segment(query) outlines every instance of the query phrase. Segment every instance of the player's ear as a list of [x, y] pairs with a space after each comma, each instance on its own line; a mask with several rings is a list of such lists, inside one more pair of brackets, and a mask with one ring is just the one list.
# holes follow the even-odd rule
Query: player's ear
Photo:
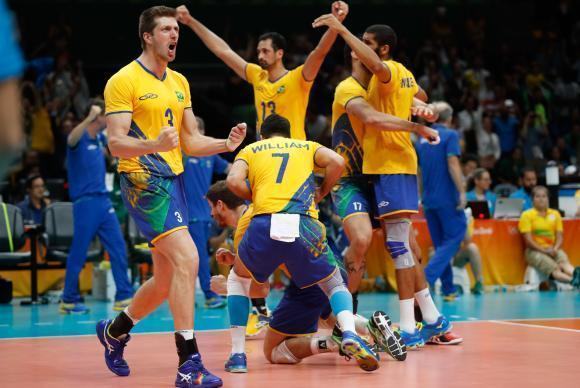
[[384, 57], [388, 57], [390, 54], [390, 46], [388, 45], [382, 45], [380, 49], [383, 58]]
[[276, 51], [276, 58], [281, 60], [282, 59], [284, 55], [284, 50], [282, 49], [280, 49]]
[[152, 34], [148, 32], [144, 32], [146, 33], [143, 33], [143, 37], [144, 41], [148, 44], [152, 44], [153, 41]]

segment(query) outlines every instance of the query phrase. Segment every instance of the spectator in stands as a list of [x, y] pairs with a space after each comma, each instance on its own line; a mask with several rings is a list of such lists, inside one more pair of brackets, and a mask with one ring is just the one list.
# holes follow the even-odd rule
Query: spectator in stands
[[509, 158], [517, 144], [518, 131], [519, 121], [514, 113], [515, 105], [511, 99], [505, 100], [503, 105], [500, 109], [500, 115], [494, 119], [494, 125], [495, 129], [498, 134], [500, 142], [502, 157], [506, 157]]
[[[199, 268], [198, 275], [201, 287], [204, 293], [206, 301], [206, 308], [221, 308], [226, 306], [226, 299], [210, 290], [210, 260], [208, 248], [208, 243], [211, 224], [210, 207], [205, 199], [205, 195], [210, 187], [214, 174], [228, 174], [231, 164], [218, 155], [202, 157], [184, 157], [184, 177], [186, 198], [188, 206], [189, 232], [197, 247], [199, 256]], [[205, 135], [205, 124], [202, 118], [196, 116], [199, 132]]]
[[38, 174], [33, 174], [26, 179], [25, 186], [27, 193], [27, 195], [23, 201], [17, 204], [17, 205], [21, 210], [24, 222], [28, 224], [42, 224], [43, 211], [50, 202], [45, 196], [46, 189], [44, 179]]
[[109, 254], [113, 276], [116, 287], [115, 299], [113, 310], [122, 311], [130, 304], [133, 294], [133, 289], [127, 274], [128, 265], [125, 241], [105, 184], [106, 167], [105, 154], [106, 139], [102, 132], [105, 128], [104, 101], [95, 98], [86, 118], [71, 131], [67, 140], [67, 166], [70, 198], [73, 202], [74, 236], [66, 264], [65, 284], [59, 309], [62, 314], [84, 314], [90, 311], [83, 303], [79, 291], [79, 276], [84, 264], [91, 241], [97, 236]]
[[522, 213], [519, 223], [519, 231], [523, 235], [526, 246], [525, 257], [528, 264], [547, 276], [551, 276], [555, 280], [566, 283], [571, 283], [575, 288], [580, 288], [580, 267], [574, 268], [570, 263], [566, 254], [561, 248], [563, 241], [563, 223], [559, 211], [548, 207], [549, 192], [545, 186], [536, 186], [532, 191], [534, 207]]
[[458, 252], [453, 261], [453, 266], [461, 268], [470, 263], [473, 274], [476, 281], [474, 285], [471, 289], [471, 293], [478, 295], [482, 294], [484, 292], [483, 283], [482, 258], [478, 246], [473, 242], [474, 220], [471, 209], [467, 208], [465, 211], [467, 222], [467, 228], [464, 239]]
[[536, 172], [533, 168], [527, 167], [522, 170], [520, 178], [520, 184], [521, 186], [519, 190], [511, 194], [509, 198], [518, 198], [524, 200], [523, 207], [523, 211], [533, 208], [532, 191], [537, 184], [537, 176]]
[[496, 194], [489, 190], [492, 183], [492, 180], [489, 172], [484, 168], [479, 168], [474, 171], [473, 176], [473, 189], [466, 194], [467, 201], [487, 201], [488, 206], [491, 218], [493, 216], [496, 202], [497, 198]]
[[439, 144], [433, 145], [422, 139], [415, 144], [417, 151], [421, 172], [423, 192], [422, 199], [429, 230], [435, 249], [435, 253], [425, 268], [425, 274], [428, 282], [432, 288], [437, 279], [441, 279], [443, 297], [447, 300], [454, 300], [456, 296], [451, 261], [457, 252], [466, 233], [466, 222], [464, 209], [466, 202], [465, 191], [459, 159], [460, 155], [459, 137], [456, 131], [449, 128], [453, 117], [453, 110], [447, 102], [434, 102], [433, 105], [440, 115], [436, 123], [432, 127], [438, 131], [441, 140]]
[[482, 110], [476, 97], [469, 93], [465, 99], [465, 109], [464, 109], [458, 113], [458, 120], [459, 130], [464, 143], [465, 152], [473, 153], [477, 152], [477, 135], [482, 129]]
[[493, 132], [493, 124], [491, 116], [487, 113], [483, 115], [482, 130], [478, 131], [477, 136], [478, 150], [478, 154], [481, 160], [481, 166], [489, 170], [493, 170], [497, 161], [498, 161], [501, 155], [501, 149], [498, 135]]
[[479, 166], [479, 161], [477, 156], [473, 154], [464, 154], [461, 161], [463, 177], [466, 188], [467, 186], [467, 180], [471, 177], [473, 173]]

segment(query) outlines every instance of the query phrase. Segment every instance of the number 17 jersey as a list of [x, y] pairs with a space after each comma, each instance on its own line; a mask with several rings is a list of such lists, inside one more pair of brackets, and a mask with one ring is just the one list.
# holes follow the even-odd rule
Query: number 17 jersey
[[240, 160], [248, 164], [248, 176], [250, 187], [252, 193], [253, 215], [264, 214], [284, 213], [308, 215], [314, 218], [318, 218], [318, 212], [314, 200], [316, 186], [313, 171], [315, 166], [314, 159], [315, 153], [322, 146], [315, 142], [298, 140], [280, 137], [275, 137], [251, 144], [244, 148], [236, 157], [236, 163]]
[[289, 71], [275, 81], [268, 80], [268, 72], [255, 64], [248, 64], [245, 71], [247, 81], [253, 86], [254, 92], [254, 99], [257, 116], [257, 125], [258, 131], [261, 126], [264, 119], [270, 115], [275, 113], [289, 120], [291, 131], [291, 138], [301, 140], [306, 140], [305, 125], [306, 110], [308, 105], [310, 90], [314, 82], [305, 80], [302, 73], [303, 65]]
[[[122, 113], [132, 113], [132, 118], [128, 136], [144, 140], [152, 140], [157, 138], [163, 126], [174, 126], [179, 134], [185, 109], [191, 109], [191, 99], [189, 85], [184, 76], [168, 68], [163, 76], [159, 78], [136, 59], [121, 69], [108, 80], [104, 93], [106, 109], [106, 115], [110, 115]], [[151, 175], [166, 177], [176, 176], [183, 172], [183, 166], [181, 148], [177, 147], [171, 151], [148, 154], [132, 158], [120, 158], [118, 172], [135, 173], [145, 173]]]

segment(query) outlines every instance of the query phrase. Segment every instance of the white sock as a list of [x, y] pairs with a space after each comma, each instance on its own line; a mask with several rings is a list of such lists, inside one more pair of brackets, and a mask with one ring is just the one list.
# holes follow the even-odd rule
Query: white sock
[[358, 314], [355, 314], [354, 316], [356, 332], [360, 335], [364, 336], [368, 336], [370, 334], [367, 325], [368, 321], [369, 320], [364, 317]]
[[246, 326], [231, 326], [230, 330], [232, 342], [232, 349], [231, 353], [245, 353], [245, 342]]
[[310, 345], [311, 351], [313, 355], [321, 353], [334, 352], [338, 351], [338, 345], [332, 340], [330, 336], [320, 337], [312, 337]]
[[124, 312], [131, 321], [132, 321], [133, 325], [136, 325], [140, 320], [133, 318], [130, 314], [128, 310], [128, 308], [127, 306], [124, 310]]
[[408, 333], [415, 333], [414, 303], [414, 299], [412, 297], [411, 299], [399, 300], [400, 306], [400, 329]]
[[414, 294], [422, 313], [424, 321], [429, 324], [435, 323], [441, 314], [440, 313], [435, 305], [433, 300], [430, 294], [429, 288], [428, 287]]
[[347, 310], [344, 310], [339, 313], [338, 314], [336, 318], [342, 331], [350, 331], [354, 333], [356, 333], [354, 316], [352, 312]]
[[180, 334], [186, 341], [188, 340], [192, 340], [194, 336], [194, 331], [192, 330], [177, 330], [176, 333]]

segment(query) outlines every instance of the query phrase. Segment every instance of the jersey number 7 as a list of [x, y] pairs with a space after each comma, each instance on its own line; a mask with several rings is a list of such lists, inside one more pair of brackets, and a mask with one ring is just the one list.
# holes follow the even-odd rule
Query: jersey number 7
[[282, 183], [285, 171], [286, 170], [289, 158], [289, 153], [274, 153], [273, 152], [272, 157], [278, 157], [282, 158], [281, 166], [280, 167], [276, 181], [277, 184]]

